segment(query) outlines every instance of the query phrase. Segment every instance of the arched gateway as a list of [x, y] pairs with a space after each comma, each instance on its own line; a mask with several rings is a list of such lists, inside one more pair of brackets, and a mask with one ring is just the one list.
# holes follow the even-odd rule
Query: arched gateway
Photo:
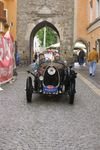
[[66, 54], [71, 52], [73, 47], [73, 42], [74, 24], [74, 0], [37, 0], [39, 1], [33, 0], [17, 0], [17, 35], [18, 49], [20, 52], [27, 51], [30, 57], [32, 46], [33, 39], [37, 31], [41, 28], [45, 26], [49, 26], [50, 27], [55, 31], [56, 31], [60, 39], [61, 49], [62, 56], [64, 56], [63, 53], [67, 52]]
[[29, 57], [31, 61], [32, 60], [32, 56], [33, 46], [33, 41], [36, 34], [40, 29], [46, 26], [51, 27], [57, 34], [59, 38], [60, 38], [60, 37], [59, 33], [57, 29], [54, 25], [47, 21], [43, 21], [39, 23], [33, 28], [33, 29], [30, 35], [30, 44], [29, 45], [30, 51], [29, 55], [30, 53]]

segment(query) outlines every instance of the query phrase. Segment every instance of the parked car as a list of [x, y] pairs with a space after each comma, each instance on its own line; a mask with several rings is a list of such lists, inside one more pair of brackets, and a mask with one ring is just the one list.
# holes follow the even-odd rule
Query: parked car
[[26, 82], [26, 98], [28, 103], [31, 102], [32, 102], [32, 94], [36, 93], [46, 95], [60, 95], [62, 94], [69, 95], [69, 103], [72, 104], [74, 103], [74, 99], [76, 91], [75, 87], [76, 85], [76, 74], [77, 74], [72, 68], [72, 66], [66, 66], [66, 64], [58, 58], [51, 60], [49, 60], [45, 61], [42, 55], [42, 59], [37, 65], [37, 62], [31, 64], [31, 69], [28, 69], [28, 76]]

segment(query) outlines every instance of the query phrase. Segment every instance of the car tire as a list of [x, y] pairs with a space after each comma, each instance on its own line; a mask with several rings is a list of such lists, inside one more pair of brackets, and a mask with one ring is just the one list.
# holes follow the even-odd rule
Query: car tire
[[74, 103], [75, 91], [76, 93], [75, 88], [75, 79], [71, 81], [70, 84], [70, 85], [69, 89], [70, 87], [69, 92], [70, 90], [69, 95], [69, 104], [73, 104]]
[[26, 98], [28, 103], [31, 103], [32, 101], [32, 94], [33, 90], [32, 83], [32, 78], [30, 77], [28, 77], [26, 81]]
[[74, 98], [75, 94], [71, 95], [69, 97], [69, 104], [73, 104], [74, 102]]

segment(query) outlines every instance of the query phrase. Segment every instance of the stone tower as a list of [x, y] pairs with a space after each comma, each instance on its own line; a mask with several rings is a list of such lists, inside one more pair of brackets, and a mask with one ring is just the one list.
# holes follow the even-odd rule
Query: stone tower
[[18, 50], [21, 51], [27, 51], [30, 55], [33, 43], [32, 45], [32, 38], [33, 40], [36, 33], [40, 28], [45, 26], [46, 25], [47, 25], [53, 28], [57, 33], [59, 35], [61, 47], [61, 53], [65, 53], [65, 51], [69, 53], [71, 52], [73, 46], [73, 42], [74, 24], [74, 0], [17, 0], [17, 34]]

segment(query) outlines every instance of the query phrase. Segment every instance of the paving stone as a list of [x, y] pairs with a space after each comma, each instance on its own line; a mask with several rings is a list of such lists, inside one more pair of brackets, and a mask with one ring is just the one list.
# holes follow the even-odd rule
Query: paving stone
[[27, 75], [24, 69], [20, 70], [19, 68], [17, 79], [11, 84], [7, 84], [3, 87], [4, 91], [0, 91], [0, 150], [99, 150], [100, 148], [100, 97], [95, 94], [81, 79], [77, 78], [77, 82], [76, 89], [77, 87], [77, 92], [75, 96], [75, 104], [71, 106], [68, 103], [68, 98], [64, 96], [56, 98], [54, 97], [47, 98], [47, 97], [37, 95], [33, 95], [33, 99], [31, 104], [27, 104], [26, 100], [25, 91], [25, 83]]

